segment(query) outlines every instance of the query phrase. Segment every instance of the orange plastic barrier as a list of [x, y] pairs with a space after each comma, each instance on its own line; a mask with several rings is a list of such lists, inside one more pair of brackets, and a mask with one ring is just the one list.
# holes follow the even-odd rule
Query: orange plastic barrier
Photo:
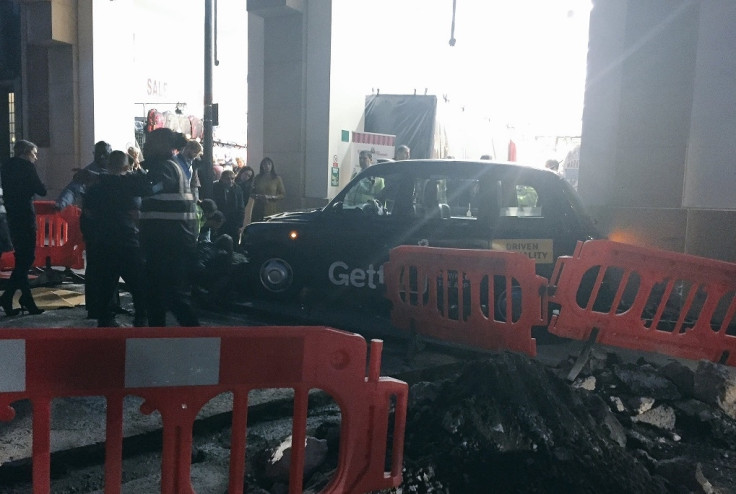
[[553, 317], [549, 329], [554, 334], [568, 338], [587, 339], [594, 327], [599, 329], [598, 342], [626, 348], [658, 352], [690, 359], [704, 359], [736, 366], [736, 326], [733, 321], [736, 310], [736, 264], [656, 249], [640, 247], [603, 240], [592, 240], [577, 245], [574, 255], [558, 258], [550, 283], [557, 288], [549, 301], [560, 305], [559, 314]]
[[[394, 487], [400, 485], [408, 390], [407, 383], [379, 376], [382, 341], [372, 340], [366, 377], [367, 345], [362, 336], [322, 327], [207, 328], [35, 329], [2, 329], [0, 339], [0, 419], [7, 421], [14, 419], [13, 401], [29, 399], [33, 410], [33, 493], [50, 493], [50, 429], [51, 401], [57, 397], [102, 396], [106, 399], [105, 494], [121, 493], [123, 422], [123, 398], [132, 394], [144, 398], [141, 412], [160, 411], [163, 428], [161, 493], [193, 493], [190, 477], [193, 421], [202, 407], [219, 393], [232, 392], [233, 400], [229, 493], [244, 492], [248, 398], [249, 390], [264, 388], [294, 388], [293, 434], [289, 494], [302, 493], [302, 472], [304, 468], [308, 390], [318, 388], [330, 394], [341, 409], [339, 464], [334, 476], [324, 493], [357, 493]], [[385, 471], [389, 450], [387, 443], [392, 408], [394, 412], [389, 471]]]
[[[83, 254], [85, 247], [80, 228], [80, 222], [81, 210], [75, 206], [70, 206], [59, 212], [54, 209], [54, 201], [34, 201], [37, 219], [37, 234], [34, 267], [44, 267], [59, 266], [68, 269], [84, 269], [84, 259]], [[0, 270], [11, 270], [14, 266], [14, 257], [12, 253], [4, 253], [0, 259]]]
[[531, 336], [531, 327], [546, 324], [546, 279], [536, 275], [534, 261], [519, 253], [483, 250], [452, 249], [412, 246], [401, 246], [391, 249], [389, 262], [383, 265], [387, 297], [393, 304], [391, 318], [393, 325], [399, 329], [411, 331], [439, 339], [489, 350], [507, 349], [526, 353], [531, 356], [536, 356], [536, 342]]

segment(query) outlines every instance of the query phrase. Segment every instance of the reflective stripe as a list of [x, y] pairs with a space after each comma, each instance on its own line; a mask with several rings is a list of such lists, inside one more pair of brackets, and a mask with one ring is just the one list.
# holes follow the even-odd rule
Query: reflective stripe
[[182, 194], [178, 193], [160, 193], [148, 197], [147, 199], [151, 200], [174, 201], [179, 201], [183, 200], [194, 201], [194, 196], [190, 193], [186, 193]]
[[166, 192], [154, 194], [144, 198], [142, 202], [140, 219], [143, 221], [152, 220], [158, 220], [180, 222], [190, 222], [195, 223], [197, 220], [197, 209], [194, 201], [194, 197], [191, 193], [184, 175], [179, 164], [169, 159], [164, 165], [171, 168], [177, 176], [179, 192]]
[[11, 392], [22, 392], [26, 390], [26, 363], [25, 340], [0, 340], [0, 393]]
[[221, 338], [128, 338], [126, 342], [125, 375], [125, 384], [126, 388], [147, 387], [214, 385], [219, 383], [220, 352]]
[[191, 192], [189, 184], [189, 179], [187, 179], [185, 174], [178, 162], [179, 161], [173, 160], [168, 160], [167, 162], [175, 167], [179, 183], [179, 191], [183, 193], [189, 194]]
[[150, 219], [173, 220], [196, 220], [197, 216], [196, 212], [172, 212], [150, 211], [143, 211], [140, 215], [140, 219]]

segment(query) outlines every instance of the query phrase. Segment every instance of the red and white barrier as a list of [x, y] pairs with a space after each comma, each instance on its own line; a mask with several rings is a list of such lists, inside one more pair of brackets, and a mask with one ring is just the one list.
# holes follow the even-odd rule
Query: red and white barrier
[[387, 291], [386, 296], [392, 303], [391, 320], [396, 329], [411, 331], [437, 339], [489, 350], [507, 349], [536, 356], [536, 342], [531, 336], [532, 326], [546, 325], [546, 279], [536, 275], [534, 261], [520, 253], [484, 250], [453, 249], [412, 246], [400, 246], [391, 250], [389, 262], [383, 265]]
[[[363, 492], [394, 487], [400, 485], [408, 388], [405, 382], [379, 376], [382, 341], [372, 340], [369, 362], [366, 342], [361, 336], [323, 327], [230, 327], [224, 328], [4, 329], [0, 334], [0, 420], [11, 421], [14, 417], [13, 403], [27, 398], [33, 406], [33, 494], [50, 493], [50, 422], [52, 400], [59, 397], [100, 396], [106, 398], [107, 414], [105, 465], [105, 494], [120, 493], [122, 475], [123, 399], [128, 394], [144, 398], [143, 412], [160, 411], [163, 429], [161, 493], [192, 493], [190, 475], [193, 422], [201, 408], [215, 396], [229, 391], [234, 398], [228, 493], [244, 492], [246, 427], [249, 390], [264, 388], [290, 388], [294, 390], [293, 439], [289, 493], [302, 493], [308, 391], [317, 388], [329, 393], [341, 410], [340, 452], [337, 471], [326, 489], [326, 493]], [[387, 443], [391, 411], [393, 411], [393, 440], [390, 451], [390, 471], [385, 471], [389, 449]]]
[[[47, 267], [55, 266], [70, 269], [84, 269], [84, 254], [85, 246], [80, 227], [81, 210], [75, 206], [70, 206], [61, 211], [55, 211], [54, 206], [54, 201], [34, 201], [37, 225], [34, 267]], [[11, 270], [14, 266], [15, 259], [13, 253], [9, 252], [0, 255], [0, 270]]]
[[559, 314], [553, 317], [549, 327], [551, 334], [583, 340], [588, 338], [593, 328], [599, 328], [597, 339], [600, 343], [638, 350], [658, 352], [690, 359], [704, 359], [736, 366], [736, 264], [657, 249], [642, 247], [601, 240], [579, 243], [573, 256], [559, 257], [550, 282], [556, 288], [549, 301], [560, 305]]

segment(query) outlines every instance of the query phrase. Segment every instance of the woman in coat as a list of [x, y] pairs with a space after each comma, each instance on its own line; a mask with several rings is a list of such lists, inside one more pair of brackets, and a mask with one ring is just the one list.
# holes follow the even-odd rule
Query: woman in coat
[[[34, 143], [24, 140], [18, 140], [14, 146], [14, 156], [4, 163], [0, 172], [9, 229], [14, 249], [15, 265], [6, 288], [0, 299], [0, 305], [7, 315], [15, 315], [22, 309], [33, 314], [44, 312], [35, 305], [30, 288], [28, 273], [35, 259], [36, 235], [36, 218], [33, 202], [34, 195], [46, 196], [47, 190], [37, 174], [35, 166], [38, 149]], [[20, 301], [21, 309], [13, 308], [13, 297], [18, 288], [21, 292]]]
[[254, 204], [251, 218], [253, 222], [262, 221], [264, 217], [272, 215], [280, 212], [279, 202], [284, 198], [286, 193], [281, 177], [276, 173], [273, 161], [270, 158], [266, 157], [261, 161], [259, 174], [254, 179], [252, 195], [254, 199]]

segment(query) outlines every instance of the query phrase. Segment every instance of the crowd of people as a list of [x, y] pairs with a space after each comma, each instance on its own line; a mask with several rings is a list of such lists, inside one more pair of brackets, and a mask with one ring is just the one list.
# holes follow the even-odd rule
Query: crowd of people
[[[119, 307], [118, 282], [121, 277], [132, 297], [134, 310], [133, 326], [165, 327], [167, 312], [171, 312], [181, 326], [198, 326], [199, 320], [191, 301], [193, 283], [206, 287], [211, 297], [224, 295], [228, 287], [225, 276], [213, 275], [228, 272], [245, 226], [277, 212], [287, 192], [271, 158], [262, 158], [258, 173], [241, 161], [235, 169], [225, 169], [212, 185], [212, 198], [199, 198], [201, 180], [210, 174], [202, 173], [202, 144], [166, 127], [148, 132], [142, 151], [133, 146], [126, 151], [115, 150], [103, 140], [95, 144], [93, 162], [76, 172], [72, 180], [62, 191], [54, 204], [59, 211], [73, 204], [81, 205], [80, 225], [86, 246], [85, 303], [89, 318], [95, 318], [99, 327], [119, 326], [115, 315], [124, 311]], [[34, 314], [42, 312], [33, 301], [28, 275], [33, 264], [36, 240], [36, 220], [33, 204], [34, 196], [46, 196], [46, 189], [35, 169], [38, 147], [29, 141], [20, 140], [15, 143], [14, 157], [3, 163], [0, 174], [0, 252], [14, 251], [15, 267], [0, 299], [0, 308], [9, 316], [24, 311]], [[20, 308], [14, 307], [14, 295], [20, 289]]]

